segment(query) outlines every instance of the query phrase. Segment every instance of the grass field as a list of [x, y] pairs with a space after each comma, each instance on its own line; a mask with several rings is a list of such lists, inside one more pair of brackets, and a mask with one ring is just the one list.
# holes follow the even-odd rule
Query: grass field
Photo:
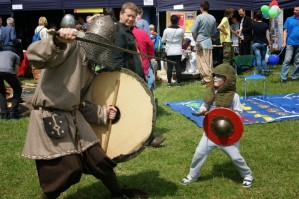
[[[297, 120], [263, 124], [245, 125], [245, 129], [240, 146], [241, 153], [251, 168], [254, 174], [254, 182], [252, 187], [248, 189], [242, 188], [242, 179], [226, 155], [216, 149], [208, 158], [203, 168], [198, 182], [185, 186], [180, 184], [180, 180], [187, 175], [193, 154], [202, 134], [202, 129], [197, 127], [196, 123], [173, 111], [162, 103], [168, 101], [178, 101], [201, 98], [205, 89], [199, 86], [199, 81], [187, 81], [181, 88], [174, 87], [168, 88], [165, 83], [158, 84], [155, 94], [159, 101], [158, 113], [155, 132], [167, 138], [163, 147], [159, 148], [148, 147], [137, 157], [127, 162], [119, 164], [115, 170], [122, 186], [140, 188], [148, 192], [151, 198], [184, 198], [188, 199], [207, 198], [215, 199], [220, 198], [248, 198], [291, 199], [299, 198], [299, 170], [298, 151], [299, 135], [298, 128], [299, 124]], [[0, 199], [27, 199], [40, 198], [41, 192], [35, 167], [34, 161], [23, 159], [20, 155], [23, 147], [29, 119], [28, 117], [18, 120], [0, 121]], [[73, 186], [62, 194], [60, 198], [71, 199], [78, 199], [109, 198], [109, 193], [102, 183], [93, 177], [84, 175], [79, 183]], [[274, 73], [267, 77], [267, 94], [299, 93], [299, 81], [291, 82], [284, 84], [279, 83], [279, 68], [274, 68]], [[244, 95], [244, 81], [238, 77], [237, 85], [239, 94]], [[257, 80], [257, 91], [262, 92], [262, 83]], [[253, 84], [249, 83], [248, 88], [250, 92]]]

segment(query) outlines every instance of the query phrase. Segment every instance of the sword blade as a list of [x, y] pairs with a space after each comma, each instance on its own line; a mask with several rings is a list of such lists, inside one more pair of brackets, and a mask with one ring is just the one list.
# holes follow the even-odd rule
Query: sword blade
[[[84, 33], [81, 34], [81, 32], [77, 31], [77, 35], [76, 40], [84, 42], [91, 43], [97, 45], [103, 46], [108, 48], [120, 51], [125, 52], [132, 54], [143, 56], [153, 59], [164, 61], [169, 63], [176, 64], [176, 62], [166, 59], [150, 55], [141, 53], [138, 53], [138, 52], [123, 48], [110, 44], [104, 42], [100, 42], [94, 41], [84, 38]], [[54, 31], [52, 30], [48, 30], [48, 33], [52, 35], [59, 36], [59, 32]]]

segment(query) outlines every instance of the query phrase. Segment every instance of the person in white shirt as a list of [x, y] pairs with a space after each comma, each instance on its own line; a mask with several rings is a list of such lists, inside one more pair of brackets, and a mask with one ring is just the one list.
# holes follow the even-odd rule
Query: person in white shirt
[[47, 27], [48, 23], [46, 17], [42, 16], [41, 16], [38, 21], [38, 25], [35, 29], [34, 33], [35, 35], [38, 31], [40, 35], [40, 37], [41, 39], [48, 38]]
[[183, 40], [184, 36], [184, 32], [183, 29], [178, 26], [178, 22], [179, 20], [178, 16], [174, 15], [170, 16], [171, 25], [163, 31], [162, 42], [166, 43], [165, 48], [166, 53], [167, 55], [167, 59], [171, 60], [176, 62], [176, 64], [167, 63], [167, 72], [168, 86], [171, 86], [172, 74], [173, 66], [175, 65], [176, 70], [177, 86], [180, 86], [181, 80], [182, 66], [181, 68], [182, 47]]

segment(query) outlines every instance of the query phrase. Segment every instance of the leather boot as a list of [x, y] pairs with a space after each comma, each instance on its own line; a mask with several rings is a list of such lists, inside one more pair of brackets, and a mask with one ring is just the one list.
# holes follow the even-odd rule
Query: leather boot
[[150, 146], [154, 147], [158, 147], [164, 142], [166, 138], [161, 136], [157, 137], [153, 137], [155, 138], [151, 141]]

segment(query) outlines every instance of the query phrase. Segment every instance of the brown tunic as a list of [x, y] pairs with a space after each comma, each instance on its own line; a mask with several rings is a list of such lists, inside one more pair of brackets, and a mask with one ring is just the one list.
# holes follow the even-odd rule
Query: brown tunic
[[53, 138], [48, 136], [44, 130], [43, 117], [51, 116], [52, 112], [47, 109], [39, 110], [34, 110], [31, 112], [30, 119], [25, 145], [23, 151], [22, 156], [32, 159], [52, 159], [71, 154], [78, 154], [90, 147], [99, 142], [88, 122], [99, 124], [107, 124], [107, 110], [106, 106], [91, 105], [87, 102], [88, 106], [78, 109], [82, 101], [88, 102], [90, 99], [91, 84], [94, 74], [88, 65], [88, 61], [82, 50], [79, 42], [74, 42], [66, 45], [66, 49], [62, 50], [55, 46], [51, 37], [34, 43], [30, 45], [27, 51], [27, 55], [29, 62], [39, 69], [43, 69], [36, 89], [35, 95], [32, 102], [34, 107], [45, 107], [55, 109], [55, 113], [65, 115], [71, 132], [66, 136], [62, 138]]

